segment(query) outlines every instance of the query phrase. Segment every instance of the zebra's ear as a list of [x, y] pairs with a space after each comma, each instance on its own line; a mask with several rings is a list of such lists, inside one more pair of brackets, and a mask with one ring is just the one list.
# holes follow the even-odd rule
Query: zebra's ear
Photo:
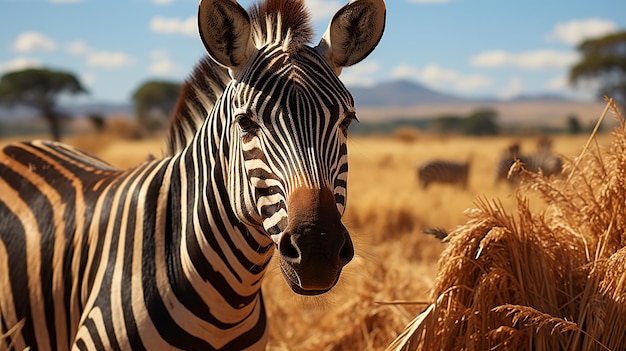
[[208, 53], [215, 61], [228, 68], [235, 69], [245, 63], [250, 53], [250, 49], [249, 45], [251, 36], [251, 28], [250, 19], [246, 11], [234, 0], [201, 0], [199, 4], [198, 19], [199, 34]]
[[338, 76], [343, 68], [356, 64], [368, 56], [378, 44], [384, 31], [386, 15], [386, 8], [384, 0], [352, 0], [338, 11], [333, 17], [326, 31], [316, 49], [324, 56], [335, 70]]

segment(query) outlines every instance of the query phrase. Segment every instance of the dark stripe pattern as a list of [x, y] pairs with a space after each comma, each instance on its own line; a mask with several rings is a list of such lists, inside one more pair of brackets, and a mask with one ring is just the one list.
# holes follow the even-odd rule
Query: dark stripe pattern
[[454, 184], [458, 185], [464, 189], [467, 188], [469, 178], [470, 162], [461, 162], [446, 160], [434, 160], [425, 162], [418, 167], [418, 179], [423, 189], [427, 189], [429, 185], [434, 183], [449, 184]]
[[522, 163], [523, 167], [528, 171], [536, 173], [541, 172], [545, 177], [555, 176], [561, 174], [563, 170], [563, 160], [551, 150], [551, 145], [543, 139], [540, 139], [536, 153], [530, 154], [521, 154], [519, 144], [513, 144], [507, 149], [497, 161], [496, 166], [496, 183], [503, 181], [507, 182], [512, 185], [519, 183], [519, 174], [514, 172], [509, 173], [512, 165], [518, 160]]

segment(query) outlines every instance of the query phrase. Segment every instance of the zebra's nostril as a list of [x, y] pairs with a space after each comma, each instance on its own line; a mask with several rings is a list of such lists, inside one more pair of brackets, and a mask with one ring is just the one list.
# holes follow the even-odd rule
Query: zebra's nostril
[[349, 234], [344, 237], [346, 238], [344, 243], [339, 253], [339, 261], [342, 267], [343, 266], [344, 266], [351, 261], [354, 256], [354, 247], [352, 243]]
[[301, 257], [300, 252], [297, 248], [292, 241], [292, 235], [285, 233], [282, 237], [279, 244], [279, 251], [283, 258], [284, 259], [292, 263], [298, 263], [301, 261]]

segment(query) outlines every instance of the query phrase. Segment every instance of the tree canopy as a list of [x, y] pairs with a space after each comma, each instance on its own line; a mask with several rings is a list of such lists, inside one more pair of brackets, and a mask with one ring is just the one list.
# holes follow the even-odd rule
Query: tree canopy
[[11, 107], [18, 104], [29, 106], [39, 110], [42, 116], [48, 123], [50, 127], [52, 136], [56, 140], [60, 140], [60, 125], [61, 115], [56, 109], [57, 101], [60, 95], [67, 94], [75, 95], [81, 93], [87, 93], [87, 91], [73, 73], [62, 71], [58, 71], [42, 68], [31, 68], [7, 73], [0, 78], [0, 102]]
[[165, 118], [169, 117], [176, 104], [181, 87], [181, 83], [165, 81], [148, 81], [144, 83], [134, 92], [132, 97], [135, 104], [135, 109], [139, 124], [144, 128], [148, 130], [154, 130], [163, 127], [163, 123]]
[[482, 136], [483, 135], [497, 135], [500, 129], [497, 123], [498, 115], [498, 111], [488, 108], [481, 108], [466, 116], [446, 115], [434, 118], [429, 125], [434, 131], [443, 132], [457, 132], [466, 135]]
[[601, 85], [599, 92], [600, 96], [606, 96], [611, 97], [619, 103], [626, 104], [626, 31], [622, 31], [605, 36], [600, 38], [592, 39], [582, 42], [577, 48], [582, 55], [582, 59], [570, 69], [569, 81], [574, 84], [583, 79], [598, 79]]
[[488, 108], [480, 109], [472, 113], [463, 121], [462, 130], [465, 135], [483, 136], [484, 135], [497, 135], [499, 131], [499, 127], [497, 123], [498, 115], [498, 111]]

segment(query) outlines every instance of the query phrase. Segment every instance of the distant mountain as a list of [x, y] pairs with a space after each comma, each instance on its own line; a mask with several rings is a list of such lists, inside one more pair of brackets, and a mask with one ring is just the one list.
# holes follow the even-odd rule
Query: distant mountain
[[416, 83], [405, 81], [395, 81], [378, 84], [371, 87], [348, 87], [356, 101], [357, 106], [362, 107], [403, 107], [421, 104], [445, 104], [466, 102], [470, 100], [453, 95], [434, 91]]
[[[562, 104], [577, 103], [562, 96], [554, 94], [525, 95], [507, 99], [501, 99], [493, 97], [475, 98], [466, 98], [447, 93], [437, 92], [415, 82], [402, 80], [382, 83], [369, 87], [348, 87], [356, 101], [357, 105], [360, 109], [360, 116], [363, 116], [363, 109], [385, 109], [430, 108], [429, 113], [446, 113], [446, 111], [457, 112], [466, 112], [470, 108], [474, 109], [478, 105], [509, 105], [521, 103]], [[61, 111], [70, 116], [77, 117], [86, 116], [90, 114], [99, 114], [106, 117], [118, 115], [134, 116], [134, 111], [132, 103], [96, 103], [66, 106], [61, 106]], [[0, 106], [0, 121], [22, 121], [38, 117], [38, 111], [24, 107], [9, 109]], [[396, 115], [389, 114], [390, 119]], [[438, 110], [431, 110], [436, 106]]]
[[577, 116], [582, 123], [591, 123], [598, 119], [598, 111], [603, 111], [604, 103], [600, 101], [578, 101], [553, 93], [544, 93], [529, 95], [521, 95], [506, 99], [491, 97], [466, 98], [431, 90], [417, 83], [406, 81], [395, 81], [376, 85], [371, 87], [349, 87], [356, 101], [359, 112], [359, 119], [363, 122], [389, 122], [397, 120], [421, 120], [446, 115], [467, 116], [477, 110], [486, 108], [496, 110], [499, 116], [499, 120], [504, 124], [531, 125], [564, 125], [568, 116]]
[[[421, 104], [450, 104], [471, 101], [454, 95], [434, 91], [423, 86], [417, 83], [406, 81], [393, 81], [391, 82], [381, 83], [371, 87], [348, 87], [356, 101], [357, 106], [362, 107], [406, 107]], [[130, 115], [134, 113], [132, 104], [128, 103], [91, 103], [79, 105], [62, 106], [61, 110], [66, 114], [72, 116], [85, 116], [89, 114], [98, 114], [106, 116], [125, 114]], [[24, 108], [8, 109], [0, 107], [0, 120], [22, 120], [26, 118], [33, 118], [37, 116], [37, 110]]]
[[38, 116], [38, 111], [34, 109], [24, 106], [16, 106], [12, 108], [8, 108], [6, 107], [0, 106], [0, 121], [11, 121], [32, 119]]
[[520, 95], [515, 97], [511, 99], [505, 100], [503, 101], [518, 102], [530, 101], [537, 102], [567, 102], [572, 100], [562, 95], [557, 94], [545, 93], [546, 94], [528, 95]]
[[571, 100], [562, 95], [552, 93], [548, 93], [532, 95], [521, 95], [505, 99], [493, 97], [475, 98], [466, 98], [451, 94], [439, 92], [429, 89], [418, 83], [403, 80], [399, 81], [387, 82], [368, 87], [348, 87], [356, 101], [358, 107], [406, 107], [425, 104], [432, 105], [442, 105], [475, 102], [473, 103], [534, 102], [571, 102]]

